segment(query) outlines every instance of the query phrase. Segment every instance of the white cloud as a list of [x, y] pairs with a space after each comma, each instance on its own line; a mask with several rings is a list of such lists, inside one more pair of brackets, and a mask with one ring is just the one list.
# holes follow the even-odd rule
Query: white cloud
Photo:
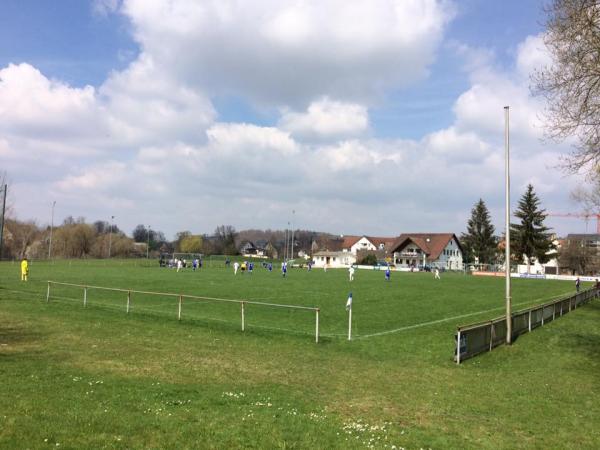
[[210, 146], [217, 152], [230, 153], [237, 155], [241, 158], [245, 158], [249, 151], [252, 156], [270, 154], [292, 155], [299, 151], [297, 144], [291, 139], [288, 133], [281, 131], [276, 128], [267, 127], [263, 127], [247, 124], [225, 124], [221, 123], [213, 126], [207, 132]]
[[375, 0], [368, 2], [350, 2], [339, 0], [310, 0], [292, 3], [269, 0], [257, 2], [239, 2], [234, 0], [186, 1], [173, 2], [165, 0], [160, 1], [128, 0], [122, 9], [134, 25], [134, 32], [143, 52], [163, 65], [174, 77], [188, 85], [217, 94], [231, 94], [278, 106], [306, 107], [307, 99], [328, 96], [344, 101], [371, 101], [389, 88], [404, 85], [424, 77], [442, 37], [445, 26], [453, 15], [451, 4], [445, 1], [429, 0]]
[[523, 78], [528, 79], [537, 71], [552, 66], [552, 57], [544, 43], [544, 34], [540, 34], [535, 36], [529, 36], [522, 42], [518, 46], [516, 63], [517, 71]]
[[205, 131], [215, 118], [216, 113], [209, 99], [201, 92], [188, 87], [173, 78], [148, 55], [143, 54], [124, 71], [113, 73], [99, 90], [110, 112], [111, 133], [123, 141], [133, 144], [178, 141], [195, 142], [204, 137]]
[[11, 64], [0, 70], [0, 130], [7, 134], [33, 136], [38, 139], [68, 139], [89, 137], [97, 134], [105, 125], [101, 112], [96, 102], [96, 90], [91, 86], [80, 88], [72, 88], [62, 82], [46, 78], [39, 70], [28, 64], [23, 63], [18, 65]]
[[[450, 3], [430, 0], [350, 2], [340, 0], [291, 2], [179, 1], [126, 1], [122, 4], [102, 0], [108, 14], [119, 10], [130, 18], [141, 53], [125, 70], [111, 73], [102, 86], [77, 88], [49, 79], [29, 64], [12, 65], [0, 70], [0, 156], [11, 174], [20, 174], [12, 192], [19, 196], [18, 211], [23, 217], [35, 216], [55, 199], [66, 215], [85, 215], [91, 220], [116, 214], [126, 231], [143, 222], [170, 234], [185, 229], [206, 233], [222, 222], [240, 227], [284, 227], [293, 208], [297, 213], [298, 226], [337, 232], [393, 234], [405, 231], [462, 231], [472, 205], [483, 196], [499, 222], [503, 191], [503, 105], [511, 105], [514, 200], [529, 180], [544, 196], [550, 210], [566, 200], [572, 180], [556, 182], [557, 172], [552, 170], [558, 148], [540, 144], [539, 101], [530, 97], [526, 73], [544, 61], [539, 36], [529, 38], [520, 45], [512, 72], [497, 70], [493, 52], [456, 45], [465, 59], [470, 85], [454, 102], [454, 124], [416, 140], [373, 138], [368, 110], [380, 97], [426, 76], [453, 12]], [[220, 121], [211, 99], [220, 94], [230, 94], [273, 106], [281, 113], [272, 126]]]
[[338, 102], [325, 97], [310, 104], [306, 112], [300, 113], [287, 110], [283, 112], [278, 125], [282, 129], [287, 130], [295, 137], [307, 139], [325, 139], [351, 137], [363, 134], [368, 129], [369, 123], [367, 108], [361, 104]]

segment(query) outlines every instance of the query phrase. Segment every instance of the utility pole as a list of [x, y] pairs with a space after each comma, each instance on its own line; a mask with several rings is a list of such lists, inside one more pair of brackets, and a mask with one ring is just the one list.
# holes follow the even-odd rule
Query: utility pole
[[509, 158], [509, 106], [504, 106], [505, 118], [505, 267], [506, 289], [506, 342], [509, 346], [512, 341], [512, 324], [511, 301], [510, 259], [510, 181]]
[[4, 184], [3, 189], [2, 210], [0, 225], [0, 260], [2, 259], [3, 251], [3, 236], [4, 232], [5, 212], [5, 208], [7, 192], [7, 184]]
[[294, 257], [294, 232], [293, 225], [294, 227], [295, 210], [293, 210], [292, 213], [293, 217], [292, 218], [291, 240], [291, 258], [293, 261]]
[[149, 251], [150, 233], [150, 225], [148, 225], [147, 242], [147, 259], [149, 259]]
[[285, 260], [288, 261], [289, 261], [290, 257], [289, 258], [290, 250], [290, 244], [288, 240], [290, 237], [292, 233], [291, 226], [289, 222], [288, 221], [288, 225], [287, 238], [285, 242], [286, 251], [285, 252]]
[[111, 256], [111, 246], [113, 225], [113, 221], [115, 217], [114, 215], [112, 216], [111, 217], [110, 229], [109, 234], [109, 242], [108, 255], [109, 260]]
[[56, 201], [53, 201], [52, 205], [51, 220], [51, 226], [49, 243], [48, 258], [49, 259], [51, 259], [52, 244], [53, 230], [54, 209], [55, 207]]

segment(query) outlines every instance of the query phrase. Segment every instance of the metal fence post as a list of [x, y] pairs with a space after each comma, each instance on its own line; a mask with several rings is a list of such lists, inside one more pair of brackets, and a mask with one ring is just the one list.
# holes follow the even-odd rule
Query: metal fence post
[[320, 310], [318, 307], [316, 310], [316, 321], [315, 338], [315, 342], [318, 343], [319, 341], [319, 314]]
[[131, 293], [132, 292], [128, 291], [127, 296], [127, 305], [126, 312], [129, 313], [130, 309], [130, 301]]
[[532, 312], [530, 308], [528, 318], [528, 332], [531, 332], [531, 320]]
[[178, 308], [178, 318], [179, 322], [181, 320], [182, 304], [182, 295], [179, 295]]
[[460, 330], [461, 329], [457, 330], [456, 347], [456, 358], [457, 364], [460, 364], [460, 348], [461, 334]]
[[245, 303], [243, 300], [241, 303], [241, 327], [242, 331], [245, 331]]
[[545, 310], [544, 306], [542, 306], [541, 311], [542, 311], [541, 318], [541, 324], [543, 327], [544, 323], [544, 308]]
[[47, 290], [47, 295], [46, 299], [47, 303], [49, 302], [50, 294], [50, 281], [48, 281]]
[[83, 306], [86, 307], [87, 305], [87, 287], [84, 287], [84, 293]]

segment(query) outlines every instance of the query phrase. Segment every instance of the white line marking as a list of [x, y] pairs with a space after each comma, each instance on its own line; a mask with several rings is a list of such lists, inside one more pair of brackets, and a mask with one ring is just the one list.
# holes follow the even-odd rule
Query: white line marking
[[[361, 339], [384, 335], [391, 334], [412, 329], [436, 324], [450, 321], [462, 318], [491, 312], [504, 309], [506, 307], [502, 306], [491, 309], [450, 317], [428, 322], [426, 322], [410, 325], [395, 329], [366, 335], [359, 335], [354, 339]], [[527, 305], [544, 299], [544, 297], [530, 301], [513, 304], [512, 306], [516, 306]], [[548, 301], [559, 298], [565, 295], [566, 293], [548, 299]]]

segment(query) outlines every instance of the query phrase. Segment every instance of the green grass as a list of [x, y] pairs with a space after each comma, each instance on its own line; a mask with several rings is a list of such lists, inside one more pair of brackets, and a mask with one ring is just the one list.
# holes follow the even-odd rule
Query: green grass
[[[19, 282], [18, 264], [0, 263], [0, 448], [324, 448], [443, 448], [599, 448], [600, 434], [596, 425], [600, 418], [600, 329], [600, 304], [596, 301], [532, 333], [521, 336], [513, 346], [499, 348], [456, 367], [452, 359], [455, 326], [502, 315], [505, 280], [444, 273], [438, 282], [430, 274], [393, 273], [390, 284], [383, 281], [383, 272], [358, 270], [353, 284], [347, 281], [347, 270], [291, 270], [287, 279], [258, 267], [253, 275], [236, 275], [217, 264], [198, 272], [177, 272], [140, 261], [66, 261], [52, 264], [33, 262], [29, 283]], [[240, 332], [240, 310], [237, 304], [184, 300], [182, 322], [177, 321], [177, 298], [133, 294], [131, 313], [125, 314], [126, 294], [88, 290], [88, 306], [84, 309], [82, 289], [53, 287], [50, 302], [46, 304], [46, 280], [152, 291], [321, 307], [321, 343], [314, 344], [314, 313], [247, 306], [247, 332]], [[515, 305], [537, 304], [574, 290], [571, 282], [515, 279], [512, 298]], [[353, 322], [354, 341], [347, 342], [346, 297], [351, 290], [354, 297]]]

